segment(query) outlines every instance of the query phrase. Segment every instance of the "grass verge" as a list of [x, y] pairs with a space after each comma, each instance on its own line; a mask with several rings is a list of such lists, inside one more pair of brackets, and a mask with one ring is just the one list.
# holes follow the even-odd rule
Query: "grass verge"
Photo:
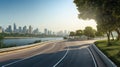
[[95, 44], [105, 55], [109, 58], [119, 67], [120, 67], [120, 41], [116, 41], [115, 39], [115, 41], [111, 41], [111, 44], [113, 44], [109, 46], [108, 47], [107, 42], [106, 40], [99, 40], [101, 41], [96, 41]]

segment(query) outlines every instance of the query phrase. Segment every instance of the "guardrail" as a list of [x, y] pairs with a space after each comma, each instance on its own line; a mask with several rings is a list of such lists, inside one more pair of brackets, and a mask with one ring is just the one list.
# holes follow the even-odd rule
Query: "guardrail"
[[92, 46], [96, 51], [102, 60], [103, 60], [107, 67], [117, 67], [108, 57], [104, 54], [93, 44]]

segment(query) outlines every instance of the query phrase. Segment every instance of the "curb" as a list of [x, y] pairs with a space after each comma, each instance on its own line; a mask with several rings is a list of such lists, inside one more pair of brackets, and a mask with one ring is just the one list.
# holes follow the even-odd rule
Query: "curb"
[[96, 50], [97, 53], [106, 65], [108, 67], [117, 67], [106, 55], [102, 53], [103, 52], [99, 50], [95, 45], [94, 43], [92, 46], [94, 50]]

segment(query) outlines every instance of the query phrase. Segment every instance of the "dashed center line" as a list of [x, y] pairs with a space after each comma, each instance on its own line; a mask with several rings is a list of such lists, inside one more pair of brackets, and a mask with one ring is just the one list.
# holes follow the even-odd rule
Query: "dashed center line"
[[67, 56], [67, 55], [69, 51], [69, 47], [68, 47], [66, 52], [62, 58], [54, 65], [52, 66], [55, 67]]

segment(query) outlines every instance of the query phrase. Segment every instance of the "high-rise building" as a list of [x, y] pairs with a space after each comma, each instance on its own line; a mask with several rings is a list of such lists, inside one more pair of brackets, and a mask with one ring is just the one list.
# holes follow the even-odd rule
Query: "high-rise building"
[[47, 35], [51, 35], [52, 33], [52, 31], [48, 30]]
[[10, 24], [8, 27], [10, 33], [12, 33], [12, 26]]
[[2, 27], [0, 25], [0, 33], [2, 33]]
[[17, 27], [15, 23], [14, 24], [14, 28], [13, 29], [15, 34], [17, 31]]
[[6, 29], [5, 32], [10, 33], [12, 33], [12, 28], [10, 24]]
[[22, 27], [19, 26], [19, 30], [18, 28], [19, 33], [22, 33]]
[[56, 35], [55, 32], [52, 32], [52, 35]]
[[27, 33], [27, 27], [25, 25], [23, 28], [23, 33]]
[[30, 24], [28, 31], [29, 34], [32, 34], [32, 29], [33, 29], [31, 25]]
[[48, 35], [48, 32], [46, 28], [44, 30], [44, 34], [47, 35]]
[[33, 29], [33, 34], [39, 34], [39, 31], [37, 27], [34, 31]]

